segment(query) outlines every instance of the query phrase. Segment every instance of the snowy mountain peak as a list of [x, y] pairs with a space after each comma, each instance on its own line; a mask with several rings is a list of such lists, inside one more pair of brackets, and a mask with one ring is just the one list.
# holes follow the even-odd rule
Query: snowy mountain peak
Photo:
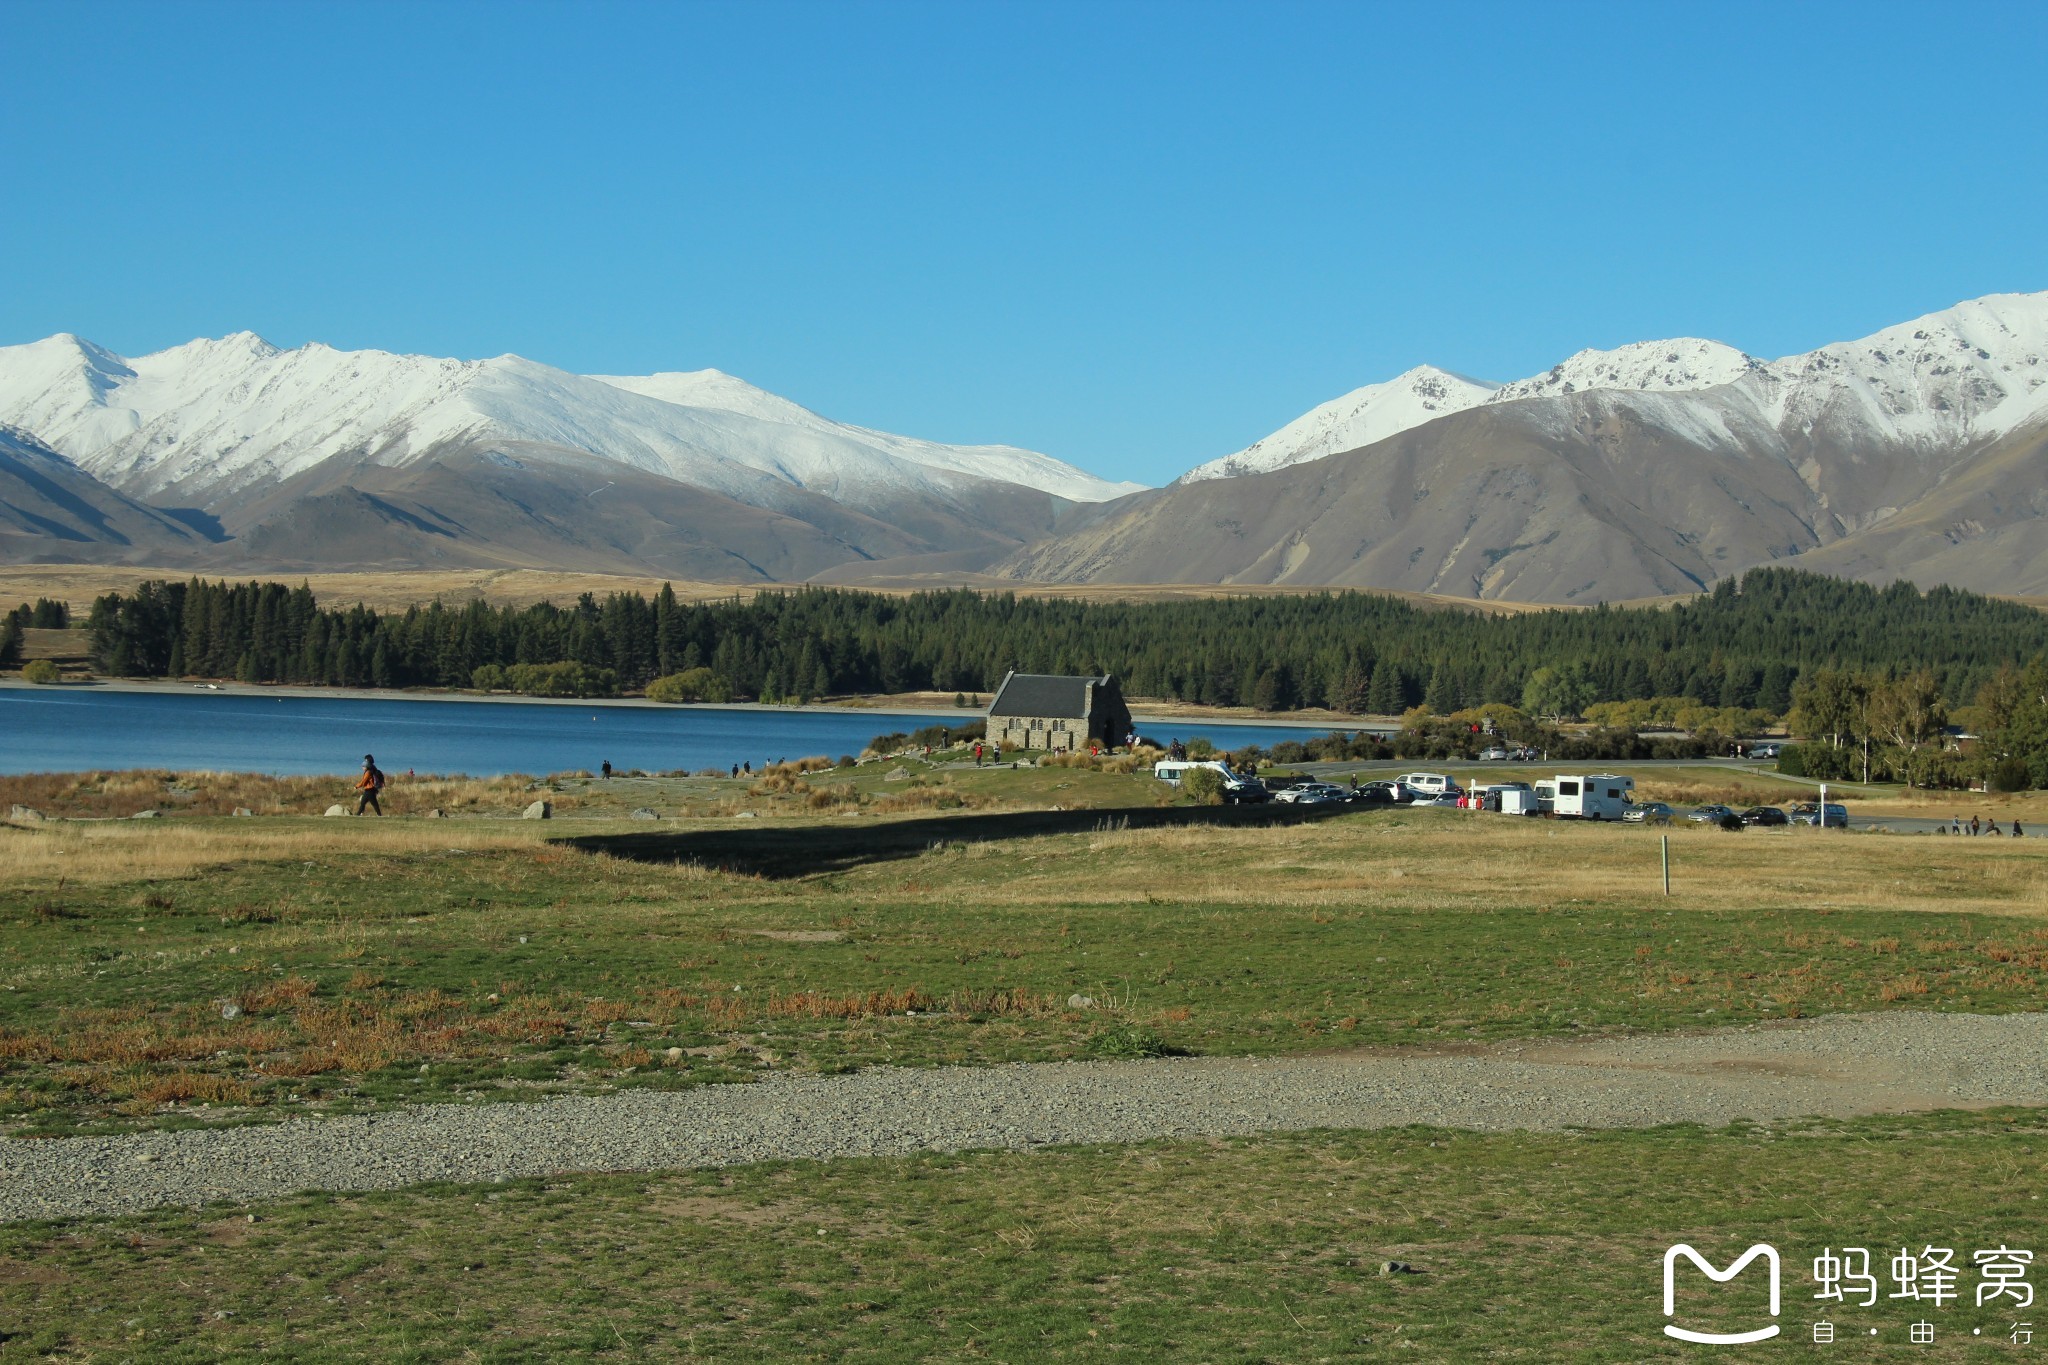
[[1383, 383], [1364, 386], [1316, 408], [1236, 454], [1199, 466], [1181, 477], [1183, 483], [1263, 472], [1361, 447], [1444, 416], [1485, 403], [1496, 390], [1493, 385], [1424, 364]]
[[458, 446], [501, 441], [560, 451], [564, 462], [594, 455], [761, 506], [775, 506], [797, 489], [878, 511], [907, 496], [950, 503], [986, 483], [1020, 485], [1074, 501], [1103, 501], [1137, 489], [1098, 479], [1046, 455], [1005, 447], [949, 446], [836, 423], [717, 370], [604, 380], [573, 374], [513, 355], [476, 362], [371, 350], [341, 351], [319, 342], [283, 351], [249, 331], [217, 339], [200, 339], [129, 361], [70, 335], [0, 350], [0, 422], [18, 425], [108, 483], [145, 497], [169, 492], [203, 502], [296, 476], [334, 459], [401, 467]]
[[1633, 343], [1609, 350], [1582, 350], [1541, 375], [1493, 387], [1423, 366], [1320, 406], [1241, 452], [1190, 470], [1183, 482], [1269, 471], [1355, 449], [1472, 406], [1565, 399], [1598, 391], [1673, 396], [1657, 405], [1662, 419], [1684, 424], [1704, 441], [1737, 440], [1730, 427], [1808, 431], [1827, 423], [1847, 436], [1941, 446], [2000, 435], [2048, 417], [2048, 293], [1989, 295], [1858, 339], [1768, 363], [1722, 342], [1693, 338]]
[[1596, 389], [1614, 389], [1645, 392], [1682, 392], [1713, 388], [1742, 378], [1760, 368], [1764, 363], [1737, 349], [1718, 342], [1694, 338], [1632, 343], [1610, 350], [1583, 349], [1541, 375], [1504, 385], [1493, 393], [1489, 401], [1504, 402], [1525, 398], [1557, 396]]
[[797, 404], [714, 367], [692, 371], [667, 371], [644, 376], [590, 376], [614, 387], [683, 406], [713, 408], [781, 421], [826, 423], [826, 419]]
[[1835, 343], [1766, 366], [1771, 411], [1782, 421], [1810, 421], [1821, 415], [1851, 411], [1869, 428], [1900, 439], [1946, 441], [1964, 434], [1997, 435], [2048, 414], [2048, 293], [1990, 295], [1887, 328], [1856, 341]]

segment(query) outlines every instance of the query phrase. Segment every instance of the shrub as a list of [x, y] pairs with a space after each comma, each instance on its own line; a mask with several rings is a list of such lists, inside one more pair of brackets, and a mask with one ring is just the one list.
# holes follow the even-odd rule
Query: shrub
[[29, 662], [22, 670], [22, 677], [29, 683], [47, 685], [59, 683], [61, 679], [61, 673], [57, 665], [48, 659], [37, 659]]
[[1132, 1025], [1115, 1026], [1095, 1034], [1088, 1040], [1087, 1051], [1093, 1057], [1108, 1059], [1141, 1059], [1177, 1055], [1180, 1050], [1171, 1046], [1155, 1032]]
[[1996, 760], [1987, 769], [1987, 785], [1992, 792], [2009, 793], [2024, 791], [2032, 786], [2031, 774], [2025, 759], [2010, 756]]
[[679, 704], [705, 702], [721, 703], [731, 700], [732, 690], [727, 681], [707, 667], [698, 667], [655, 679], [647, 685], [645, 693], [648, 699], [660, 703]]
[[1180, 785], [1182, 790], [1196, 805], [1213, 806], [1222, 804], [1223, 794], [1222, 775], [1213, 769], [1199, 768], [1184, 771]]

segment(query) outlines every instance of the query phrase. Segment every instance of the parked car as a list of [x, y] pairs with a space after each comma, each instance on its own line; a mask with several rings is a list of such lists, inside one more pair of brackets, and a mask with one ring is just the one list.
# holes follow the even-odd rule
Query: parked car
[[1622, 819], [1628, 823], [1659, 824], [1670, 824], [1673, 817], [1673, 811], [1668, 804], [1658, 801], [1652, 801], [1632, 805], [1623, 812]]
[[1273, 798], [1276, 802], [1292, 804], [1328, 804], [1345, 800], [1345, 791], [1329, 783], [1311, 782], [1290, 787], [1275, 794]]
[[1416, 808], [1428, 807], [1454, 809], [1461, 808], [1462, 794], [1447, 794], [1432, 796], [1418, 796], [1411, 804]]
[[1800, 802], [1793, 807], [1790, 816], [1790, 822], [1795, 825], [1816, 826], [1824, 825], [1830, 828], [1845, 828], [1849, 825], [1845, 806], [1832, 802], [1827, 803], [1824, 818], [1815, 802]]
[[1397, 784], [1382, 782], [1373, 782], [1346, 789], [1343, 798], [1348, 802], [1358, 804], [1394, 804], [1398, 799], [1396, 794]]
[[1507, 749], [1500, 747], [1493, 747], [1485, 750], [1479, 754], [1479, 761], [1490, 762], [1504, 762], [1510, 760], [1510, 754]]
[[1736, 812], [1724, 804], [1710, 804], [1694, 808], [1686, 818], [1691, 822], [1706, 823], [1717, 823]]
[[1404, 805], [1414, 800], [1415, 794], [1398, 781], [1376, 780], [1364, 784], [1359, 788], [1359, 792], [1375, 792], [1384, 794], [1365, 798], [1369, 800], [1383, 800]]
[[1765, 827], [1788, 825], [1789, 821], [1786, 811], [1774, 806], [1756, 806], [1743, 812], [1741, 818], [1746, 825]]
[[1237, 781], [1224, 783], [1221, 794], [1224, 804], [1256, 804], [1266, 802], [1272, 799], [1272, 794], [1261, 781]]

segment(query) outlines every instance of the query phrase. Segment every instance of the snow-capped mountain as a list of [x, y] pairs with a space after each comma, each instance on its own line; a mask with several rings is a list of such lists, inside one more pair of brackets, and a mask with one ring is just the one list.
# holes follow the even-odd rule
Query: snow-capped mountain
[[717, 371], [629, 378], [579, 376], [514, 356], [472, 361], [372, 351], [339, 351], [318, 343], [283, 351], [248, 332], [128, 359], [68, 334], [0, 350], [0, 420], [30, 431], [98, 477], [129, 493], [202, 501], [295, 477], [333, 458], [402, 467], [448, 445], [513, 440], [587, 453], [753, 502], [768, 479], [856, 504], [891, 501], [907, 492], [954, 497], [963, 477], [1031, 488], [1071, 501], [1105, 501], [1137, 487], [1097, 479], [1047, 456], [1014, 448], [949, 446], [842, 425]]
[[1768, 362], [1721, 343], [1694, 338], [1633, 343], [1609, 350], [1582, 350], [1541, 375], [1495, 386], [1424, 366], [1318, 407], [1244, 450], [1190, 470], [1182, 482], [1270, 471], [1352, 450], [1475, 407], [1591, 393], [1700, 394], [1726, 390], [1704, 407], [1688, 402], [1659, 410], [1693, 414], [1676, 420], [1730, 429], [1730, 440], [1746, 440], [1757, 425], [1784, 431], [1823, 422], [1894, 440], [1941, 444], [2001, 436], [2048, 412], [2048, 293], [1991, 295], [1855, 340]]
[[1582, 350], [1543, 374], [1496, 387], [1486, 401], [1505, 402], [1527, 397], [1558, 396], [1597, 388], [1645, 392], [1690, 392], [1715, 387], [1741, 379], [1763, 363], [1744, 353], [1721, 343], [1694, 338], [1678, 339], [1632, 343], [1610, 350]]
[[1180, 481], [1185, 482], [1263, 472], [1365, 446], [1448, 414], [1465, 410], [1486, 401], [1498, 387], [1425, 365], [1410, 370], [1385, 383], [1365, 386], [1317, 407], [1242, 451], [1191, 469]]
[[690, 372], [669, 372], [640, 377], [591, 376], [613, 387], [679, 406], [722, 411], [813, 434], [833, 442], [849, 440], [862, 447], [918, 466], [1032, 487], [1077, 502], [1103, 502], [1141, 489], [1144, 485], [1105, 481], [1046, 455], [1012, 446], [963, 446], [943, 444], [834, 422], [793, 402], [715, 369]]
[[1545, 374], [1502, 387], [1435, 385], [1430, 408], [1409, 401], [1401, 379], [1319, 408], [1238, 457], [1203, 467], [1168, 488], [1122, 500], [1014, 553], [990, 572], [1033, 581], [1351, 585], [1530, 601], [1585, 602], [1693, 591], [1756, 564], [1792, 560], [1881, 582], [1904, 576], [2004, 593], [2048, 593], [2048, 366], [2048, 293], [1981, 298], [1853, 341], [1766, 363], [1719, 343], [1682, 339], [1580, 353]]

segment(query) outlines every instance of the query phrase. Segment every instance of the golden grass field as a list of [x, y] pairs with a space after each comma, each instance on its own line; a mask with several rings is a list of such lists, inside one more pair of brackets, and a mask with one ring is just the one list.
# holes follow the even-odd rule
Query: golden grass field
[[[361, 604], [379, 611], [396, 611], [438, 599], [453, 604], [479, 598], [493, 605], [523, 606], [546, 600], [567, 604], [583, 593], [637, 592], [651, 596], [667, 581], [683, 601], [702, 602], [798, 588], [796, 583], [704, 583], [661, 578], [523, 569], [478, 570], [370, 571], [319, 573], [205, 572], [200, 577], [306, 582], [324, 606]], [[946, 575], [870, 588], [855, 586], [847, 590], [898, 594], [958, 587], [1031, 596], [1089, 601], [1163, 601], [1246, 596], [1304, 595], [1334, 591], [1368, 591], [1433, 607], [1454, 607], [1501, 614], [1553, 609], [1550, 605], [1479, 600], [1387, 589], [1340, 589], [1278, 585], [1196, 585], [1033, 584], [976, 575]], [[127, 566], [0, 565], [0, 605], [46, 598], [66, 601], [76, 613], [85, 611], [95, 597], [110, 592], [128, 592], [151, 578], [181, 581], [193, 576], [194, 570]]]
[[[1649, 897], [1675, 910], [1791, 905], [1820, 910], [1958, 911], [2048, 919], [2048, 842], [1788, 830], [1726, 831], [1682, 823], [1667, 830], [1482, 816], [1447, 810], [1373, 811], [1306, 823], [1189, 825], [1152, 829], [1105, 808], [1084, 837], [1071, 834], [1075, 812], [1048, 816], [1038, 790], [1006, 800], [989, 777], [977, 783], [914, 788], [865, 806], [814, 801], [830, 784], [797, 780], [777, 788], [703, 781], [697, 808], [721, 813], [664, 820], [658, 830], [700, 835], [715, 849], [722, 831], [739, 844], [773, 837], [880, 844], [899, 826], [942, 841], [957, 815], [962, 856], [987, 874], [972, 878], [978, 903], [991, 907], [1086, 903], [1114, 905], [1174, 900], [1268, 906], [1305, 913], [1366, 907], [1483, 908], [1491, 904], [1639, 906]], [[304, 817], [64, 820], [29, 826], [0, 825], [0, 881], [29, 888], [199, 877], [229, 865], [460, 853], [542, 846], [550, 839], [650, 829], [575, 791], [552, 793], [557, 819], [522, 821], [513, 814], [531, 794], [494, 784], [422, 784], [420, 792], [386, 802], [388, 808], [490, 811], [442, 820]], [[1668, 903], [1658, 894], [1660, 833], [1670, 837], [1674, 891]], [[652, 799], [637, 785], [621, 801]], [[1101, 774], [1094, 783], [1142, 782]]]

